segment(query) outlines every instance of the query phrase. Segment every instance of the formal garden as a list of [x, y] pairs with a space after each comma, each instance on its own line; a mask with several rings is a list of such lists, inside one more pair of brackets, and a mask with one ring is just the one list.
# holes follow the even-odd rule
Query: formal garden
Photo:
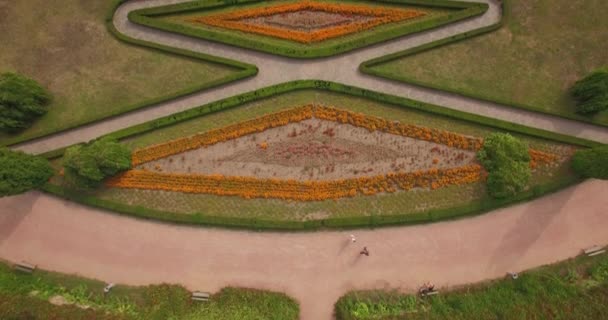
[[[0, 36], [7, 49], [0, 52], [0, 195], [10, 200], [30, 191], [74, 203], [63, 208], [81, 215], [90, 210], [176, 228], [267, 234], [332, 234], [384, 227], [410, 228], [483, 217], [486, 213], [527, 203], [595, 179], [608, 179], [608, 151], [606, 135], [590, 136], [587, 132], [603, 132], [608, 106], [608, 64], [602, 30], [606, 11], [600, 1], [586, 0], [584, 5], [558, 0], [465, 2], [442, 0], [341, 1], [311, 0], [162, 1], [151, 7], [133, 1], [113, 0], [89, 4], [68, 0], [57, 3], [29, 0], [9, 4], [0, 2], [0, 13], [27, 18], [17, 23], [0, 22], [12, 36]], [[187, 286], [164, 283], [146, 286], [118, 285], [109, 290], [101, 279], [44, 270], [13, 270], [19, 262], [3, 255], [19, 222], [0, 218], [0, 319], [310, 319], [300, 296], [287, 296], [289, 279], [269, 290], [240, 285], [237, 279], [226, 279], [224, 288], [198, 303]], [[600, 319], [608, 310], [608, 259], [604, 256], [579, 257], [477, 284], [457, 283], [428, 296], [398, 286], [358, 286], [355, 278], [339, 288], [344, 292], [333, 308], [335, 319]], [[421, 44], [353, 65], [366, 80], [409, 85], [398, 95], [328, 80], [301, 79], [245, 90], [214, 101], [213, 91], [240, 85], [247, 89], [251, 80], [265, 75], [245, 57], [293, 62], [293, 68], [307, 68], [300, 62], [353, 57], [367, 47], [376, 48], [405, 39]], [[498, 103], [508, 112], [496, 118], [433, 102], [433, 96], [450, 92], [460, 99]], [[503, 17], [494, 23], [426, 43], [414, 37], [463, 25], [490, 14], [499, 9]], [[521, 108], [539, 113], [547, 121], [565, 118], [580, 135], [567, 128], [526, 125], [515, 116]], [[186, 45], [192, 41], [236, 51], [230, 58], [214, 56]], [[145, 121], [137, 116], [180, 100], [194, 103]], [[430, 98], [422, 101], [407, 98], [412, 84]], [[123, 121], [112, 129], [96, 129], [106, 121]], [[85, 142], [77, 136], [93, 131], [96, 138]], [[162, 36], [178, 38], [175, 43], [154, 42]], [[20, 243], [16, 247], [27, 252], [29, 247]]]

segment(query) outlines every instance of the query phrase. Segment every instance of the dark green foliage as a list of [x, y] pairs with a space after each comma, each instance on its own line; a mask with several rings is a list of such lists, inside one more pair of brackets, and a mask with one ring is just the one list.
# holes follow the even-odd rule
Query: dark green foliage
[[504, 198], [512, 196], [524, 190], [527, 185], [531, 175], [530, 165], [530, 158], [527, 145], [509, 134], [497, 133], [489, 135], [485, 140], [483, 148], [479, 151], [477, 156], [479, 160], [488, 172], [487, 187], [488, 185], [488, 193], [495, 198]]
[[67, 181], [75, 186], [92, 188], [97, 186], [106, 178], [114, 175], [121, 171], [129, 169], [131, 165], [131, 154], [129, 149], [114, 140], [106, 138], [94, 141], [88, 144], [72, 146], [66, 150], [63, 161], [63, 165], [65, 169], [65, 176]]
[[36, 118], [48, 112], [46, 106], [51, 100], [51, 95], [35, 81], [14, 73], [5, 73], [0, 75], [0, 131], [11, 132], [15, 132], [29, 127]]
[[517, 281], [509, 278], [485, 284], [470, 286], [451, 292], [442, 291], [438, 296], [428, 298], [383, 291], [351, 292], [341, 297], [335, 305], [336, 319], [341, 320], [358, 320], [371, 319], [380, 320], [399, 319], [423, 320], [447, 319], [454, 320], [539, 319], [605, 319], [608, 312], [608, 260], [607, 256], [590, 258], [584, 256], [567, 261], [552, 266], [544, 267], [521, 274]]
[[572, 159], [572, 168], [580, 175], [587, 178], [591, 178], [608, 179], [608, 145], [591, 149], [580, 150], [576, 152]]
[[577, 101], [577, 113], [584, 114], [593, 114], [608, 109], [608, 69], [601, 69], [594, 72], [582, 79], [576, 82], [572, 89], [572, 95]]
[[26, 154], [22, 152], [12, 151], [6, 148], [0, 148], [0, 197], [22, 193], [34, 188], [39, 187], [46, 183], [53, 174], [53, 170], [50, 165], [47, 159]]

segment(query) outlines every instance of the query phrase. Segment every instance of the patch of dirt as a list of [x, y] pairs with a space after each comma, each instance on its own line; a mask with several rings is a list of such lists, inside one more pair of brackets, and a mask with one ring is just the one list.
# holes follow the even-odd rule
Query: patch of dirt
[[53, 296], [48, 300], [51, 304], [59, 306], [65, 305], [69, 305], [70, 304], [63, 296], [59, 295], [54, 295], [56, 296]]
[[315, 31], [326, 28], [353, 23], [367, 22], [374, 19], [374, 17], [353, 14], [351, 15], [313, 10], [301, 10], [296, 12], [282, 13], [267, 16], [255, 17], [243, 19], [239, 21], [250, 24], [273, 26], [292, 30], [303, 31]]
[[475, 162], [475, 153], [425, 141], [377, 131], [371, 132], [367, 129], [320, 119], [310, 119], [295, 123], [292, 123], [210, 146], [193, 150], [140, 165], [138, 169], [170, 173], [220, 174], [227, 176], [247, 176], [251, 177], [304, 180], [327, 180], [344, 179], [385, 174], [392, 172], [407, 172], [440, 168], [460, 167]]

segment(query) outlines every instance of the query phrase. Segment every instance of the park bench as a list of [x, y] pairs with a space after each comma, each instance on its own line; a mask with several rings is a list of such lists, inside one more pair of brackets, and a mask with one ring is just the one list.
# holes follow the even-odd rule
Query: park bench
[[209, 300], [210, 296], [210, 294], [206, 292], [194, 291], [196, 292], [192, 292], [192, 300], [196, 301], [200, 301], [204, 302]]
[[36, 270], [36, 266], [28, 263], [22, 262], [14, 264], [14, 269], [21, 272], [30, 274], [34, 272]]
[[439, 291], [435, 290], [432, 291], [425, 292], [421, 292], [420, 295], [423, 297], [431, 296], [439, 294]]
[[584, 253], [588, 256], [590, 257], [605, 253], [607, 251], [601, 247], [597, 246], [595, 246], [584, 250]]

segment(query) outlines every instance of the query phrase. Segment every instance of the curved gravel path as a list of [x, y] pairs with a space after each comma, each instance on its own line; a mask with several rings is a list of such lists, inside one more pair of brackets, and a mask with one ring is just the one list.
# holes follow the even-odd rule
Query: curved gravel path
[[128, 13], [136, 9], [183, 2], [183, 0], [129, 1], [119, 7], [114, 17], [114, 24], [120, 32], [134, 38], [246, 62], [258, 66], [260, 72], [257, 76], [220, 87], [200, 92], [89, 125], [17, 145], [15, 148], [32, 153], [39, 153], [90, 140], [104, 134], [241, 93], [284, 82], [302, 79], [316, 79], [339, 82], [447, 107], [468, 112], [518, 123], [529, 126], [602, 142], [608, 143], [608, 129], [562, 118], [489, 103], [444, 92], [391, 81], [365, 75], [358, 72], [358, 67], [362, 62], [391, 53], [496, 23], [501, 18], [501, 8], [496, 0], [478, 0], [489, 3], [489, 9], [484, 15], [373, 46], [354, 51], [334, 57], [310, 60], [299, 60], [266, 54], [153, 29], [131, 23], [127, 19]]
[[[0, 257], [13, 261], [25, 260], [45, 269], [119, 283], [141, 285], [164, 282], [181, 284], [191, 289], [216, 291], [227, 285], [252, 287], [285, 292], [298, 300], [301, 306], [301, 320], [331, 320], [334, 302], [350, 289], [393, 288], [412, 292], [424, 282], [431, 280], [438, 286], [454, 286], [503, 276], [509, 271], [519, 271], [569, 258], [579, 253], [582, 248], [608, 243], [608, 211], [608, 196], [608, 181], [590, 180], [579, 185], [531, 202], [514, 206], [469, 219], [418, 226], [353, 231], [357, 238], [356, 244], [350, 243], [349, 232], [281, 233], [261, 233], [175, 226], [124, 217], [33, 192], [15, 197], [0, 199], [0, 208], [5, 208], [0, 216]], [[363, 246], [369, 247], [370, 257], [358, 255]]]

